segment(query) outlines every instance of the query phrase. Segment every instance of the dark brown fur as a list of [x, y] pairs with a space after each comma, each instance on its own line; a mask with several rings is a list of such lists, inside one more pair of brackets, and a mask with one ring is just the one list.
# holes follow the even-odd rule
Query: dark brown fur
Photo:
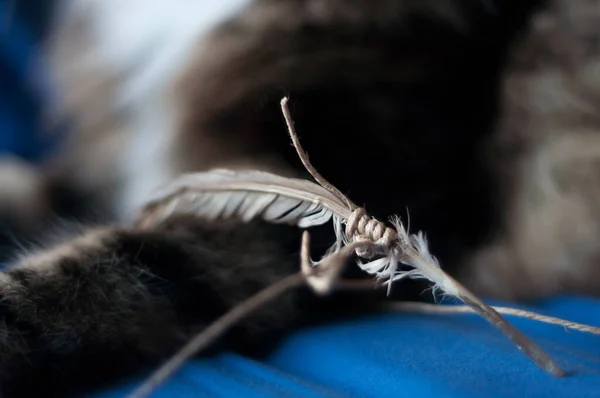
[[[296, 257], [284, 254], [286, 245], [279, 239], [280, 229], [259, 227], [255, 224], [232, 227], [225, 225], [204, 225], [178, 219], [153, 231], [141, 232], [117, 228], [106, 228], [89, 231], [67, 244], [23, 259], [20, 266], [2, 275], [2, 294], [3, 337], [0, 342], [0, 379], [4, 396], [34, 396], [43, 391], [52, 395], [56, 388], [73, 390], [92, 381], [98, 382], [126, 371], [138, 370], [141, 365], [166, 357], [183, 344], [190, 335], [202, 328], [228, 308], [242, 300], [265, 284], [272, 283], [296, 269]], [[274, 303], [235, 332], [237, 343], [257, 344], [252, 339], [260, 337], [261, 325], [269, 318], [268, 334], [287, 327], [296, 319], [297, 294], [290, 294]]]

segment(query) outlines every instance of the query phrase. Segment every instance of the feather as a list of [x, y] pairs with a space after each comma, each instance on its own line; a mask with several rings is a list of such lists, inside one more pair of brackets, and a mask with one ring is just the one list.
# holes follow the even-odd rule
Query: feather
[[[290, 224], [305, 228], [324, 224], [333, 218], [336, 241], [326, 254], [324, 258], [340, 251], [342, 247], [351, 243], [343, 228], [351, 213], [347, 203], [320, 185], [307, 180], [284, 177], [263, 171], [214, 169], [210, 171], [186, 174], [158, 190], [150, 199], [142, 211], [142, 224], [156, 224], [176, 214], [192, 215], [210, 220], [234, 218], [247, 222], [258, 217], [270, 222]], [[396, 249], [391, 250], [382, 257], [366, 262], [358, 260], [358, 264], [361, 269], [384, 283], [388, 284], [388, 292], [392, 281], [404, 278], [425, 278], [433, 282], [446, 293], [457, 296], [460, 290], [441, 269], [436, 259], [429, 252], [427, 242], [422, 232], [411, 236], [397, 217], [393, 223], [397, 232], [408, 245], [400, 250]], [[414, 267], [416, 270], [398, 272], [398, 262]], [[313, 266], [318, 266], [322, 260], [312, 262]]]
[[233, 218], [237, 217], [246, 222], [255, 218], [260, 217], [269, 222], [294, 225], [303, 228], [325, 224], [334, 216], [338, 218], [347, 218], [351, 213], [346, 203], [319, 185], [306, 180], [284, 177], [262, 171], [250, 170], [235, 171], [222, 169], [216, 169], [205, 172], [193, 173], [185, 175], [156, 191], [150, 198], [139, 217], [140, 225], [155, 224], [177, 214], [191, 214], [211, 220]]
[[[324, 224], [333, 218], [336, 242], [320, 262], [311, 262], [313, 266], [319, 266], [345, 256], [349, 245], [355, 237], [347, 236], [343, 228], [355, 210], [350, 203], [322, 186], [309, 181], [284, 177], [265, 172], [252, 170], [238, 171], [217, 169], [211, 171], [187, 174], [157, 191], [142, 210], [138, 225], [145, 226], [158, 223], [176, 214], [188, 214], [211, 219], [237, 217], [244, 221], [259, 217], [274, 223], [285, 223], [305, 228]], [[497, 313], [443, 271], [435, 258], [430, 253], [423, 233], [409, 234], [397, 217], [394, 223], [397, 239], [392, 247], [385, 248], [383, 257], [364, 263], [359, 260], [358, 264], [363, 270], [388, 284], [388, 294], [392, 282], [404, 278], [425, 278], [433, 282], [443, 291], [460, 299], [501, 330], [542, 367], [554, 375], [562, 375], [562, 371], [552, 359]], [[398, 271], [398, 261], [415, 268], [409, 271]]]
[[[294, 146], [303, 164], [318, 184], [309, 181], [284, 177], [256, 170], [234, 171], [219, 169], [206, 172], [185, 175], [155, 193], [144, 208], [138, 222], [141, 227], [158, 223], [175, 214], [190, 214], [211, 219], [237, 217], [246, 222], [258, 216], [272, 223], [285, 223], [305, 228], [324, 224], [333, 218], [336, 241], [320, 262], [311, 261], [303, 239], [303, 263], [305, 267], [318, 265], [324, 268], [346, 257], [355, 247], [371, 245], [367, 252], [357, 251], [359, 259], [358, 264], [363, 270], [379, 279], [387, 279], [388, 294], [392, 281], [404, 278], [425, 278], [435, 283], [441, 290], [458, 298], [470, 306], [512, 340], [531, 358], [544, 369], [555, 376], [563, 376], [563, 371], [551, 358], [494, 310], [444, 272], [435, 258], [429, 252], [424, 234], [410, 234], [396, 216], [394, 231], [367, 215], [365, 209], [359, 208], [319, 174], [310, 163], [298, 140], [287, 106], [287, 97], [282, 102], [282, 108]], [[409, 271], [398, 271], [398, 261], [415, 268]], [[360, 261], [360, 257], [371, 258], [378, 254], [383, 254], [383, 258], [374, 259], [364, 263]], [[323, 285], [318, 288], [326, 291], [330, 286]]]

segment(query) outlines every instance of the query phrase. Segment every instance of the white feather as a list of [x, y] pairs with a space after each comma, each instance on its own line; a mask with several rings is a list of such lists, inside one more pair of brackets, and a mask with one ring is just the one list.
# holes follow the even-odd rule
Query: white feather
[[246, 222], [258, 217], [274, 223], [297, 225], [302, 228], [325, 224], [335, 215], [339, 217], [349, 217], [350, 211], [345, 203], [321, 186], [306, 180], [288, 178], [265, 172], [252, 170], [238, 171], [216, 169], [207, 172], [193, 173], [185, 175], [154, 193], [142, 211], [142, 221], [155, 223], [177, 214], [189, 214], [212, 220], [236, 217]]
[[[240, 171], [214, 170], [210, 172], [191, 174], [183, 177], [158, 192], [143, 212], [140, 224], [158, 222], [176, 213], [189, 213], [210, 218], [237, 216], [245, 220], [260, 216], [265, 220], [276, 223], [287, 223], [307, 227], [324, 223], [335, 217], [334, 227], [337, 237], [335, 245], [330, 249], [333, 253], [313, 265], [329, 261], [329, 265], [348, 255], [353, 248], [348, 246], [340, 251], [341, 246], [349, 242], [342, 229], [342, 225], [351, 216], [352, 210], [343, 198], [339, 198], [321, 186], [306, 180], [291, 179], [259, 171]], [[410, 235], [400, 222], [396, 219], [396, 232], [399, 238], [392, 247], [386, 246], [381, 248], [387, 250], [385, 257], [358, 264], [362, 269], [379, 279], [386, 279], [389, 294], [392, 282], [404, 278], [425, 278], [433, 282], [445, 292], [462, 300], [510, 338], [545, 370], [559, 377], [563, 372], [552, 359], [497, 313], [442, 270], [437, 261], [429, 252], [426, 239], [422, 233]], [[324, 284], [317, 284], [308, 277], [307, 282], [318, 291], [328, 291], [339, 274], [331, 274]], [[413, 266], [414, 270], [397, 272], [398, 262]], [[332, 267], [331, 270], [341, 270], [341, 267]]]
[[[251, 170], [236, 171], [221, 169], [184, 175], [156, 192], [147, 203], [142, 212], [142, 222], [157, 223], [175, 215], [192, 215], [210, 220], [225, 219], [234, 217], [246, 222], [259, 217], [270, 222], [295, 225], [305, 228], [324, 224], [333, 218], [336, 241], [328, 251], [326, 256], [339, 252], [342, 247], [350, 243], [344, 232], [344, 226], [351, 213], [346, 203], [321, 186], [311, 181], [284, 177], [266, 172]], [[412, 278], [426, 278], [434, 282], [447, 291], [457, 292], [448, 282], [436, 259], [429, 252], [426, 240], [422, 234], [410, 235], [397, 218], [394, 223], [401, 242], [407, 242], [408, 248], [389, 250], [386, 256], [367, 262], [358, 260], [359, 268], [391, 287], [391, 282], [407, 277]], [[398, 271], [399, 261], [417, 269], [409, 271]], [[313, 261], [313, 265], [319, 265], [321, 261]]]

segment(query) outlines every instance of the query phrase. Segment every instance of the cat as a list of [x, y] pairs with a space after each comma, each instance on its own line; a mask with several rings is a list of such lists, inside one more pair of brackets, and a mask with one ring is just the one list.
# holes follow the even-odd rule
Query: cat
[[[600, 279], [595, 276], [597, 209], [595, 110], [598, 99], [598, 0], [498, 1], [442, 0], [229, 0], [210, 10], [206, 2], [65, 0], [59, 3], [47, 42], [56, 99], [48, 113], [50, 122], [69, 120], [69, 138], [63, 151], [38, 170], [18, 165], [30, 178], [32, 207], [47, 216], [16, 213], [9, 205], [0, 210], [37, 232], [63, 211], [101, 214], [99, 226], [74, 228], [71, 237], [35, 251], [28, 250], [1, 275], [0, 391], [7, 396], [29, 396], [42, 387], [46, 395], [80, 392], [160, 362], [218, 316], [259, 289], [297, 270], [301, 230], [257, 221], [247, 224], [231, 220], [208, 222], [192, 217], [171, 219], [146, 232], [129, 226], [151, 191], [184, 172], [214, 168], [256, 168], [290, 176], [307, 177], [288, 140], [278, 102], [288, 95], [297, 129], [316, 169], [379, 220], [398, 213], [415, 230], [423, 230], [444, 267], [479, 294], [515, 300], [546, 296], [563, 291], [600, 294]], [[243, 322], [217, 344], [258, 356], [291, 329], [343, 313], [343, 307], [358, 313], [369, 300], [342, 293], [318, 299], [306, 289], [299, 289]], [[424, 287], [406, 282], [394, 286], [392, 299], [411, 298]], [[331, 234], [324, 229], [315, 233], [317, 250], [331, 245]], [[56, 198], [74, 197], [73, 205], [56, 206]], [[387, 299], [383, 292], [373, 294], [374, 301]]]

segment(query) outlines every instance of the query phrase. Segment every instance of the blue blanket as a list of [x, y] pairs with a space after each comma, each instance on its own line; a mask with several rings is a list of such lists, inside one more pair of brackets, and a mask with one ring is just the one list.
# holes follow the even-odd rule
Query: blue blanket
[[[546, 350], [569, 372], [568, 378], [556, 379], [540, 371], [502, 335], [476, 315], [423, 315], [404, 313], [389, 313], [364, 317], [358, 320], [323, 325], [294, 333], [264, 362], [258, 362], [230, 353], [191, 361], [152, 396], [159, 397], [398, 397], [431, 396], [453, 398], [482, 397], [600, 397], [600, 336], [565, 330], [559, 327], [511, 317], [512, 321]], [[37, 162], [55, 143], [39, 132], [39, 111], [44, 89], [34, 72], [39, 62], [35, 53], [35, 41], [17, 15], [9, 30], [0, 34], [0, 153], [11, 153]], [[542, 313], [585, 323], [600, 325], [600, 301], [579, 297], [556, 297], [528, 308]], [[143, 379], [137, 379], [98, 394], [94, 397], [123, 397]]]
[[[192, 360], [158, 390], [152, 397], [366, 397], [402, 397], [431, 396], [448, 398], [501, 397], [555, 398], [600, 397], [600, 336], [565, 330], [561, 327], [514, 317], [508, 319], [547, 351], [569, 374], [564, 378], [555, 378], [541, 371], [507, 339], [490, 325], [475, 314], [447, 315], [424, 315], [405, 313], [387, 313], [310, 328], [293, 334], [264, 362], [258, 362], [230, 353], [208, 358]], [[584, 323], [600, 325], [600, 302], [580, 297], [560, 297], [523, 308]], [[143, 380], [138, 379], [115, 390], [98, 394], [95, 398], [123, 397]]]

